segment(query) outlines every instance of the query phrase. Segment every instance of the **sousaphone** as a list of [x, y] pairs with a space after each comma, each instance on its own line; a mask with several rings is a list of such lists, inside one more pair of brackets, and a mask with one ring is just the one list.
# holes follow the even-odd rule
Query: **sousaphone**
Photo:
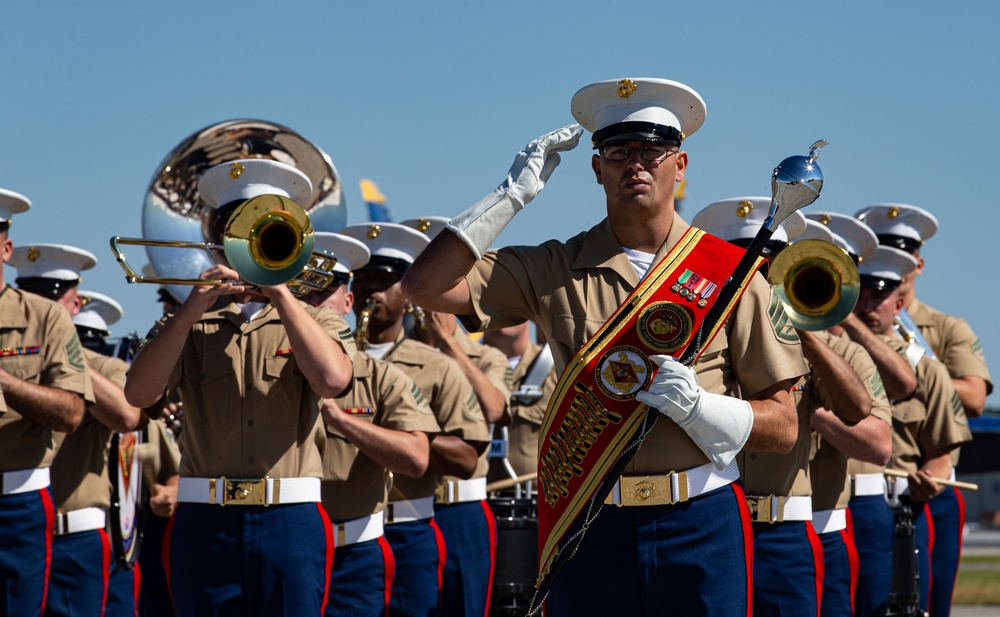
[[[312, 195], [302, 206], [316, 231], [337, 232], [346, 225], [347, 216], [341, 180], [329, 156], [315, 145], [294, 131], [276, 123], [251, 119], [241, 119], [222, 122], [203, 128], [183, 140], [160, 163], [150, 182], [144, 201], [142, 217], [142, 232], [145, 239], [164, 239], [200, 243], [209, 239], [215, 211], [201, 199], [197, 190], [198, 180], [207, 169], [221, 163], [238, 159], [253, 158], [271, 159], [294, 166], [308, 176], [313, 186]], [[182, 250], [160, 246], [146, 246], [147, 257], [159, 277], [183, 279], [195, 278], [213, 263], [201, 250]], [[187, 285], [166, 285], [172, 295], [182, 301], [192, 289]]]

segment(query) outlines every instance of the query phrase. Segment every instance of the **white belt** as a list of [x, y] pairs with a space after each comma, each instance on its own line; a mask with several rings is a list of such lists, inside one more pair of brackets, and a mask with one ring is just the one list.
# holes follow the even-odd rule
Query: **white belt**
[[50, 475], [49, 468], [43, 468], [3, 472], [2, 476], [2, 494], [6, 495], [22, 493], [44, 489], [50, 485]]
[[379, 538], [383, 535], [383, 512], [341, 523], [332, 524], [335, 548], [346, 546]]
[[443, 482], [437, 486], [435, 493], [435, 504], [450, 504], [485, 500], [487, 497], [486, 484], [487, 486], [486, 477], [467, 480], [448, 481]]
[[263, 506], [294, 503], [319, 502], [321, 495], [321, 480], [317, 478], [273, 478], [253, 479], [200, 478], [180, 477], [178, 488], [178, 502], [184, 502], [219, 505], [252, 505]]
[[846, 514], [846, 509], [842, 509], [826, 510], [813, 513], [812, 522], [814, 528], [817, 534], [821, 534], [840, 531], [846, 529], [847, 525]]
[[812, 498], [807, 496], [793, 496], [789, 497], [772, 495], [766, 496], [747, 496], [746, 500], [751, 512], [751, 522], [775, 523], [795, 521], [812, 521]]
[[882, 474], [856, 474], [851, 476], [851, 497], [879, 495], [884, 495], [886, 492], [886, 477]]
[[105, 509], [98, 507], [90, 507], [67, 512], [57, 511], [56, 514], [53, 534], [58, 536], [87, 531], [91, 531], [105, 528], [107, 516]]
[[714, 464], [710, 463], [679, 472], [669, 472], [663, 475], [643, 476], [621, 476], [615, 483], [604, 503], [620, 506], [660, 505], [669, 505], [684, 502], [691, 498], [716, 490], [730, 484], [739, 478], [739, 471], [736, 463], [732, 462], [721, 472], [717, 470]]
[[384, 522], [387, 524], [407, 522], [432, 518], [434, 514], [434, 497], [425, 497], [420, 499], [394, 501], [389, 503], [384, 510]]

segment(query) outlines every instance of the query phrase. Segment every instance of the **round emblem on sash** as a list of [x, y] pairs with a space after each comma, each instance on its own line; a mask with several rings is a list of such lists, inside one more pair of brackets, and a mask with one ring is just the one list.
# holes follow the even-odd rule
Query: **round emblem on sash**
[[673, 353], [682, 347], [692, 335], [693, 319], [689, 310], [682, 306], [672, 302], [657, 302], [646, 307], [640, 315], [637, 321], [637, 331], [641, 340], [653, 350], [663, 353]]
[[630, 346], [618, 346], [605, 353], [598, 362], [595, 375], [597, 384], [601, 391], [610, 398], [617, 400], [628, 400], [633, 399], [636, 393], [647, 387], [651, 377], [651, 365], [648, 359], [638, 348]]

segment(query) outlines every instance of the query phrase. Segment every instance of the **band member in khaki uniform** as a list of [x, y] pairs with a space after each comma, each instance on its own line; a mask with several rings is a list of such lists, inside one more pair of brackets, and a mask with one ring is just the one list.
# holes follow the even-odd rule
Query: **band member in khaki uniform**
[[[68, 313], [62, 306], [34, 294], [15, 289], [6, 284], [0, 271], [0, 450], [3, 454], [0, 464], [0, 558], [0, 613], [14, 615], [41, 615], [45, 607], [56, 515], [50, 490], [50, 469], [56, 453], [55, 432], [73, 432], [84, 419], [86, 405], [93, 402], [93, 394], [80, 342]], [[3, 264], [10, 261], [14, 248], [8, 236], [12, 215], [26, 211], [31, 203], [21, 195], [0, 188], [0, 248]], [[97, 576], [104, 579], [98, 565]]]
[[[934, 479], [948, 479], [952, 475], [951, 451], [970, 440], [971, 434], [962, 404], [944, 365], [923, 355], [916, 364], [917, 389], [912, 397], [904, 401], [893, 401], [893, 454], [888, 467], [910, 473], [908, 477], [891, 482], [890, 496], [912, 509], [919, 565], [919, 608], [927, 612], [929, 603], [930, 561], [929, 546], [930, 512], [926, 502], [939, 493], [942, 488]], [[907, 344], [893, 332], [893, 319], [904, 307], [898, 286], [916, 270], [917, 262], [912, 256], [900, 250], [881, 245], [873, 259], [859, 265], [862, 291], [854, 313], [874, 332], [883, 337], [904, 358]]]
[[[443, 578], [441, 615], [445, 617], [486, 614], [489, 606], [495, 566], [497, 537], [494, 515], [486, 500], [486, 479], [489, 468], [489, 450], [485, 449], [480, 455], [475, 473], [468, 479], [449, 476], [442, 478], [435, 510], [435, 519], [442, 531], [447, 549], [447, 556]], [[417, 319], [411, 335], [455, 360], [472, 386], [487, 423], [492, 427], [497, 423], [509, 423], [508, 402], [511, 388], [509, 363], [503, 353], [489, 345], [476, 344], [459, 328], [455, 317], [451, 314], [417, 309], [422, 317]], [[429, 216], [400, 223], [415, 228], [432, 239], [444, 228], [448, 218]], [[475, 498], [467, 497], [471, 489], [475, 491]]]
[[[162, 412], [165, 393], [178, 389], [186, 413], [177, 506], [164, 543], [172, 597], [178, 616], [242, 610], [244, 614], [320, 614], [326, 603], [333, 548], [330, 523], [320, 503], [324, 430], [319, 411], [319, 399], [337, 397], [352, 384], [350, 331], [342, 316], [329, 308], [314, 309], [294, 297], [286, 284], [253, 288], [239, 283], [241, 275], [228, 265], [218, 263], [201, 274], [202, 278], [224, 281], [221, 286], [195, 286], [179, 309], [158, 322], [132, 364], [126, 385], [127, 398], [154, 418]], [[248, 201], [251, 208], [268, 203], [288, 209], [287, 200], [304, 203], [313, 191], [308, 177], [297, 169], [272, 160], [246, 159], [211, 167], [199, 180], [199, 194], [217, 213], [216, 224], [226, 224], [234, 210]], [[244, 564], [235, 570], [224, 564]]]
[[[739, 450], [788, 452], [797, 438], [795, 407], [789, 388], [806, 370], [797, 336], [780, 328], [785, 318], [764, 278], [755, 275], [727, 323], [691, 370], [665, 356], [654, 357], [660, 367], [647, 392], [640, 392], [635, 399], [669, 415], [666, 421], [656, 423], [626, 472], [672, 483], [671, 477], [689, 479], [685, 503], [621, 508], [604, 506], [595, 516], [574, 557], [565, 563], [546, 600], [550, 615], [663, 613], [717, 615], [748, 613], [750, 566], [749, 514], [733, 459]], [[558, 152], [574, 148], [582, 131], [576, 124], [541, 137], [519, 154], [504, 183], [489, 196], [452, 220], [406, 275], [404, 290], [412, 301], [424, 307], [458, 314], [471, 331], [497, 328], [535, 320], [551, 346], [559, 372], [633, 290], [650, 266], [675, 246], [689, 226], [674, 213], [674, 187], [684, 177], [689, 155], [679, 145], [703, 124], [705, 107], [701, 97], [685, 85], [660, 79], [627, 79], [596, 83], [579, 90], [571, 104], [572, 115], [594, 134], [595, 155], [590, 159], [597, 182], [605, 188], [608, 218], [567, 242], [551, 241], [537, 247], [513, 247], [486, 252], [506, 224], [540, 189], [558, 163]], [[611, 492], [612, 503], [628, 502], [620, 488]], [[630, 594], [609, 594], [606, 589], [633, 589]], [[603, 584], [592, 584], [597, 571]]]
[[[488, 428], [476, 395], [457, 362], [428, 346], [406, 336], [404, 321], [408, 305], [398, 285], [402, 274], [428, 242], [426, 235], [401, 225], [381, 223], [348, 227], [341, 232], [364, 243], [370, 250], [371, 260], [362, 268], [354, 272], [355, 313], [359, 321], [359, 331], [367, 331], [366, 353], [395, 365], [409, 375], [424, 394], [440, 427], [440, 433], [432, 438], [429, 471], [419, 478], [396, 477], [391, 492], [385, 533], [395, 556], [397, 569], [390, 602], [390, 615], [430, 615], [438, 613], [447, 553], [444, 537], [434, 518], [440, 477], [446, 475], [468, 480], [476, 473], [480, 457], [486, 450], [489, 440]], [[484, 481], [481, 486], [472, 485], [452, 496], [458, 501], [480, 501], [486, 498]]]
[[[813, 482], [814, 524], [824, 545], [824, 592], [822, 600], [822, 616], [847, 615], [886, 615], [893, 561], [894, 514], [885, 499], [886, 482], [883, 472], [892, 452], [891, 408], [880, 375], [870, 354], [860, 345], [849, 340], [839, 325], [825, 332], [817, 332], [833, 350], [842, 356], [861, 379], [871, 403], [871, 416], [852, 426], [845, 424], [830, 410], [835, 403], [831, 400], [822, 401], [813, 418], [814, 452], [810, 466]], [[805, 213], [807, 219], [825, 226], [832, 234], [834, 243], [848, 254], [856, 265], [875, 256], [879, 241], [869, 228], [852, 217], [839, 213], [810, 211]], [[869, 335], [874, 336], [851, 312], [849, 316]]]
[[[939, 311], [923, 303], [915, 297], [915, 279], [923, 272], [924, 262], [920, 247], [937, 232], [938, 222], [932, 214], [918, 207], [904, 204], [878, 204], [862, 210], [858, 214], [876, 233], [880, 242], [908, 252], [917, 260], [917, 270], [900, 287], [905, 311], [929, 348], [922, 351], [935, 355], [947, 368], [968, 417], [977, 417], [982, 414], [987, 396], [992, 392], [993, 386], [979, 339], [965, 320]], [[929, 502], [934, 530], [933, 570], [930, 613], [932, 617], [942, 617], [949, 614], [960, 557], [965, 520], [965, 501], [959, 489], [946, 486], [941, 493]], [[960, 447], [952, 451], [952, 466], [958, 465]]]
[[[507, 439], [501, 439], [505, 456], [491, 458], [490, 481], [496, 481], [536, 473], [541, 425], [548, 402], [556, 385], [558, 377], [551, 360], [551, 351], [531, 340], [530, 323], [524, 322], [518, 325], [488, 331], [483, 334], [483, 342], [497, 348], [507, 355], [512, 369], [512, 393], [510, 403], [510, 424], [506, 429]], [[543, 353], [549, 357], [547, 368], [542, 374], [543, 378], [539, 384], [527, 384], [527, 377], [535, 370], [536, 362], [545, 362]], [[496, 443], [498, 430], [494, 429], [494, 439]]]
[[[327, 438], [324, 454], [323, 504], [332, 522], [335, 550], [326, 614], [331, 615], [349, 614], [379, 616], [387, 614], [395, 567], [393, 555], [383, 531], [384, 508], [388, 500], [387, 485], [395, 473], [418, 478], [425, 473], [429, 459], [429, 435], [437, 434], [439, 428], [422, 394], [410, 378], [394, 366], [359, 352], [354, 354], [354, 383], [348, 394], [321, 402]], [[345, 315], [352, 310], [354, 295], [349, 289], [351, 270], [363, 266], [369, 260], [369, 251], [362, 243], [340, 234], [317, 232], [316, 247], [334, 254], [337, 258], [332, 281], [325, 289], [314, 291], [303, 298], [311, 306], [327, 306]]]

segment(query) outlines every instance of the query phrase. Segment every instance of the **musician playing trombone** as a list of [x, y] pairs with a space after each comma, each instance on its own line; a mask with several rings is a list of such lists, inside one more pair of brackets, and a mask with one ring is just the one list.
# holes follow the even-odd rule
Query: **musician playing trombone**
[[[162, 411], [164, 394], [177, 387], [185, 410], [184, 447], [181, 464], [177, 506], [164, 546], [169, 551], [168, 578], [177, 615], [200, 615], [242, 611], [245, 615], [320, 614], [325, 604], [329, 570], [333, 554], [329, 520], [319, 502], [324, 430], [319, 411], [319, 399], [337, 397], [351, 385], [353, 340], [342, 316], [330, 308], [313, 309], [296, 298], [285, 284], [252, 288], [242, 283], [240, 273], [227, 263], [217, 263], [201, 274], [199, 278], [224, 281], [218, 286], [195, 286], [176, 312], [159, 320], [133, 362], [125, 388], [128, 399], [155, 419]], [[211, 167], [199, 180], [199, 193], [216, 214], [216, 229], [223, 229], [234, 211], [247, 200], [278, 198], [304, 203], [313, 189], [307, 176], [293, 167], [271, 160], [246, 158]]]

